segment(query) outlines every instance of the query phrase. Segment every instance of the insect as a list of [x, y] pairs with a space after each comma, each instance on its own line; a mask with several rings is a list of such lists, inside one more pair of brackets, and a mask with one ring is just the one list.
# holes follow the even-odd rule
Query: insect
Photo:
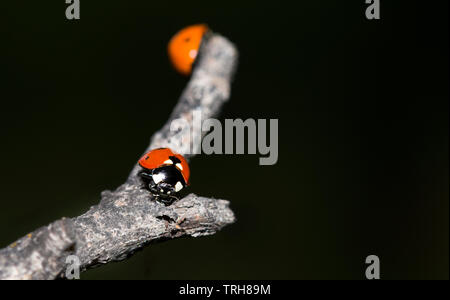
[[186, 27], [175, 34], [169, 42], [168, 47], [168, 51], [169, 57], [175, 69], [179, 72], [185, 75], [191, 74], [192, 70], [192, 66], [196, 58], [201, 45], [201, 43], [206, 34], [209, 30], [206, 24], [198, 24]]
[[189, 185], [189, 181], [190, 171], [188, 163], [184, 157], [168, 148], [158, 148], [146, 153], [138, 162], [142, 169], [138, 174], [142, 180], [146, 188], [155, 196], [156, 200], [168, 205], [178, 199], [177, 194], [184, 188]]

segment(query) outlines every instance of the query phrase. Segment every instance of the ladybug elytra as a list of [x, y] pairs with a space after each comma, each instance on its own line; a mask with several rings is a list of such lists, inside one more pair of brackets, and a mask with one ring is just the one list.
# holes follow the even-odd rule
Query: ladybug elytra
[[208, 32], [208, 26], [202, 24], [188, 26], [181, 30], [173, 36], [168, 45], [168, 53], [173, 66], [179, 72], [185, 75], [189, 75], [192, 70], [192, 66], [197, 56], [200, 46], [206, 32]]

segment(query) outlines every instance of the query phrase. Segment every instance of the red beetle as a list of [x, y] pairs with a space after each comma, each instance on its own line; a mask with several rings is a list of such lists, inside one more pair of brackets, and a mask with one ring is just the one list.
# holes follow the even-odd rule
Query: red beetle
[[157, 200], [167, 204], [169, 204], [178, 199], [177, 193], [190, 184], [189, 183], [190, 170], [188, 163], [184, 157], [168, 148], [160, 148], [152, 150], [144, 155], [139, 161], [139, 165], [143, 168], [139, 173], [145, 185], [155, 196]]
[[192, 70], [192, 66], [197, 57], [200, 46], [204, 37], [209, 30], [206, 24], [198, 24], [189, 26], [181, 30], [173, 36], [168, 45], [168, 51], [170, 59], [175, 69], [179, 72], [185, 75], [191, 74]]

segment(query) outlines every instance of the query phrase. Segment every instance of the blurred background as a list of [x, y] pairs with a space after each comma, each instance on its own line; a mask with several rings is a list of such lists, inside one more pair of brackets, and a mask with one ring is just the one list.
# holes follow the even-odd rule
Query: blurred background
[[122, 183], [148, 143], [150, 137], [167, 119], [188, 79], [177, 74], [167, 60], [166, 47], [171, 35], [188, 24], [205, 23], [234, 42], [240, 50], [240, 64], [233, 84], [231, 101], [227, 104], [221, 118], [279, 118], [279, 161], [275, 166], [259, 166], [257, 155], [201, 155], [191, 161], [192, 179], [191, 193], [230, 200], [238, 221], [212, 237], [174, 240], [147, 247], [126, 261], [107, 265], [82, 274], [82, 279], [365, 279], [365, 257], [372, 254], [380, 256], [382, 279], [449, 279], [449, 237], [448, 108], [449, 90], [448, 1], [381, 1], [381, 20], [368, 21], [365, 17], [366, 1], [299, 1], [295, 6], [277, 1], [174, 2], [152, 1], [81, 1], [81, 21], [68, 21], [65, 17], [66, 3], [62, 1], [11, 1], [3, 4], [0, 32], [1, 137], [0, 158], [0, 248], [29, 232], [62, 217], [75, 217], [99, 202], [101, 190], [113, 189]]

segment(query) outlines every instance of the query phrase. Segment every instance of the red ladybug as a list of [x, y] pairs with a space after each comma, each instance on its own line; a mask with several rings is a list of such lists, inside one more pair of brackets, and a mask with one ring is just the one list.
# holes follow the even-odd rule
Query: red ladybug
[[168, 148], [160, 148], [152, 150], [144, 155], [139, 161], [139, 164], [143, 169], [138, 173], [147, 188], [154, 194], [157, 200], [167, 204], [169, 204], [178, 199], [177, 193], [190, 184], [189, 183], [190, 170], [188, 163], [184, 157]]
[[186, 27], [181, 30], [173, 36], [168, 45], [168, 53], [171, 61], [175, 69], [179, 72], [185, 75], [191, 74], [192, 70], [192, 66], [197, 57], [202, 42], [205, 36], [209, 31], [207, 25], [203, 24], [199, 24]]

